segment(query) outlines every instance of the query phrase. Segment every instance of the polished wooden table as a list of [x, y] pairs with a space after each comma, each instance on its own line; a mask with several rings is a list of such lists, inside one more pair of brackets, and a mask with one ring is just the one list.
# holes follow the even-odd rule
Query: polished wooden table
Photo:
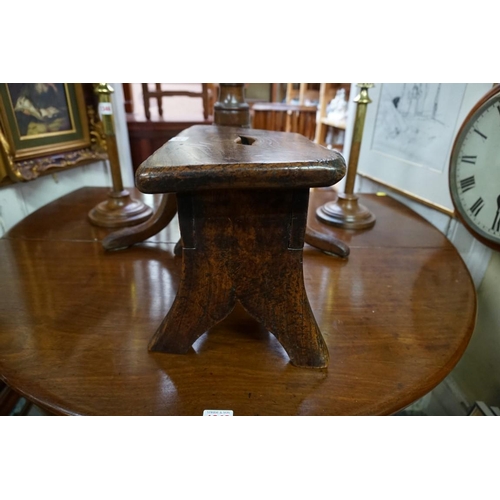
[[86, 213], [106, 196], [106, 188], [83, 188], [38, 210], [9, 231], [0, 241], [0, 378], [34, 402], [54, 413], [90, 415], [202, 415], [204, 409], [233, 410], [235, 415], [370, 415], [395, 413], [431, 390], [449, 373], [466, 348], [474, 327], [476, 307], [475, 291], [469, 274], [460, 256], [442, 234], [415, 213], [389, 197], [362, 195], [361, 200], [377, 217], [375, 228], [356, 232], [327, 227], [315, 220], [315, 208], [332, 198], [332, 190], [312, 190], [309, 212], [309, 226], [342, 238], [352, 247], [348, 261], [327, 255], [307, 245], [304, 249], [304, 279], [311, 306], [331, 355], [328, 369], [307, 369], [292, 366], [278, 341], [241, 310], [235, 310], [227, 319], [198, 339], [187, 355], [148, 352], [148, 342], [172, 304], [179, 281], [181, 260], [172, 254], [180, 233], [175, 223], [146, 242], [122, 251], [105, 252], [99, 242], [109, 231], [89, 225]]

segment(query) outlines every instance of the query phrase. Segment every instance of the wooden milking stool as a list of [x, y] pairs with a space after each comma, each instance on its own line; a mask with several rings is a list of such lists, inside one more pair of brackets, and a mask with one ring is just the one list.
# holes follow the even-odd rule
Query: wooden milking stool
[[[228, 126], [248, 123], [248, 106], [237, 99], [229, 99], [226, 108], [220, 99], [218, 123], [226, 126], [193, 126], [172, 139], [141, 164], [136, 175], [137, 188], [146, 193], [176, 193], [182, 245], [182, 273], [178, 291], [173, 305], [149, 344], [150, 351], [185, 354], [198, 337], [226, 317], [238, 302], [269, 331], [274, 334], [296, 366], [322, 368], [328, 365], [328, 351], [311, 310], [304, 286], [302, 263], [309, 194], [309, 188], [333, 185], [345, 175], [345, 163], [341, 155], [313, 143], [301, 135]], [[233, 84], [236, 91], [242, 89], [239, 84]]]

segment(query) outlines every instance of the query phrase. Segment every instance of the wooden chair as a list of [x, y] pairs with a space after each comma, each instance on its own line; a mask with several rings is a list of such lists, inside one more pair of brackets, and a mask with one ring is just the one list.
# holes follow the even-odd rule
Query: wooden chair
[[314, 140], [316, 125], [316, 120], [317, 106], [305, 106], [280, 103], [259, 103], [254, 105], [252, 109], [253, 113], [252, 128], [274, 131], [294, 132], [303, 135], [310, 140]]
[[145, 113], [147, 120], [151, 120], [150, 105], [150, 101], [152, 98], [156, 98], [158, 106], [158, 111], [160, 116], [163, 117], [163, 110], [162, 101], [163, 97], [182, 96], [200, 98], [202, 98], [203, 104], [203, 111], [204, 119], [207, 120], [209, 116], [213, 114], [213, 106], [215, 101], [216, 93], [215, 85], [210, 83], [202, 83], [202, 92], [197, 92], [178, 90], [162, 90], [161, 83], [155, 83], [155, 90], [151, 91], [148, 83], [142, 83], [142, 88]]

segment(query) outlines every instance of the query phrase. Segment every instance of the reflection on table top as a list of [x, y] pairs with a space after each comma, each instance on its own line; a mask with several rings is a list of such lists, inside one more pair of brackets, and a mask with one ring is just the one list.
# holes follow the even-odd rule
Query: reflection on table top
[[304, 250], [304, 279], [310, 302], [330, 352], [330, 368], [321, 371], [292, 367], [279, 343], [240, 308], [196, 342], [188, 355], [149, 353], [146, 346], [174, 299], [182, 264], [172, 253], [180, 233], [176, 222], [147, 242], [119, 252], [105, 253], [99, 242], [110, 230], [93, 227], [87, 221], [87, 212], [106, 196], [106, 188], [83, 188], [46, 206], [25, 219], [0, 240], [1, 279], [0, 284], [0, 377], [28, 398], [55, 413], [99, 415], [202, 415], [204, 409], [232, 409], [235, 415], [369, 415], [394, 413], [428, 392], [448, 374], [465, 350], [474, 326], [476, 302], [474, 288], [468, 272], [459, 255], [443, 235], [415, 213], [391, 198], [362, 195], [362, 201], [378, 218], [374, 228], [358, 232], [330, 228], [315, 220], [315, 208], [332, 197], [332, 190], [312, 190], [308, 224], [316, 229], [335, 234], [350, 245], [351, 253], [347, 261], [326, 255], [307, 245]]

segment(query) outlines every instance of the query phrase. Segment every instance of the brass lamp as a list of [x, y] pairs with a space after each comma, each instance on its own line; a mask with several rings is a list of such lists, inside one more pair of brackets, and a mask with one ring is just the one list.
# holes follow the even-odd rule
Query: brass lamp
[[99, 111], [106, 139], [107, 151], [112, 179], [112, 189], [109, 193], [107, 200], [100, 203], [90, 211], [88, 215], [90, 220], [94, 225], [113, 228], [136, 225], [150, 218], [152, 214], [152, 209], [141, 201], [133, 199], [123, 185], [119, 161], [118, 151], [115, 133], [111, 96], [114, 91], [112, 87], [105, 83], [99, 83], [94, 90], [98, 96], [99, 104]]
[[368, 94], [368, 89], [374, 86], [370, 83], [358, 83], [357, 85], [360, 89], [360, 93], [354, 100], [357, 104], [353, 136], [350, 152], [344, 193], [339, 193], [336, 200], [327, 203], [317, 209], [316, 216], [320, 221], [331, 225], [348, 229], [364, 229], [374, 226], [376, 218], [367, 208], [358, 202], [358, 197], [354, 193], [354, 188], [362, 138], [367, 106], [371, 101]]

